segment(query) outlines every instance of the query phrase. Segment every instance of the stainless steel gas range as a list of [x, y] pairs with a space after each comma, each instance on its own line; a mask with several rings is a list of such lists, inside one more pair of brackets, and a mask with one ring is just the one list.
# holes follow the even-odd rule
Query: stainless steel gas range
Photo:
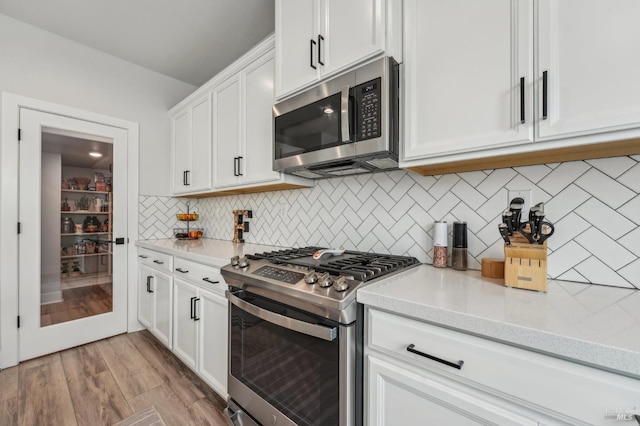
[[230, 423], [234, 425], [332, 425], [350, 426], [362, 424], [362, 307], [356, 303], [356, 290], [362, 286], [420, 264], [415, 258], [380, 254], [307, 247], [249, 255], [241, 259], [233, 258], [230, 264], [221, 269], [229, 288], [226, 295], [230, 303], [229, 316], [229, 405], [226, 411]]

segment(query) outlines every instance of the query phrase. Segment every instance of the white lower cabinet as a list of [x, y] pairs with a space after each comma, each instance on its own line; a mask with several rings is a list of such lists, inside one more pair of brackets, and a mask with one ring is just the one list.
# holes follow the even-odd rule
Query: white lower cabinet
[[223, 295], [224, 281], [218, 269], [176, 257], [174, 264], [174, 332], [173, 351], [179, 357], [219, 394], [226, 398], [227, 394], [228, 342], [228, 303]]
[[[227, 398], [228, 340], [228, 304], [224, 294], [224, 280], [217, 268], [148, 250], [139, 249], [140, 257], [138, 283], [138, 317], [139, 321], [223, 398]], [[173, 271], [172, 275], [165, 271]]]
[[198, 340], [198, 366], [197, 371], [200, 376], [204, 380], [221, 395], [227, 397], [228, 351], [228, 303], [226, 298], [217, 294], [201, 291], [199, 305], [202, 309], [198, 313], [200, 317]]
[[172, 258], [164, 254], [142, 249], [139, 251], [140, 263], [138, 269], [138, 320], [167, 347], [171, 350], [172, 336], [172, 309], [173, 277], [168, 272], [172, 267]]
[[640, 400], [640, 381], [627, 377], [473, 336], [406, 317], [367, 307], [365, 317], [365, 425], [444, 424], [484, 424], [605, 425], [615, 423], [617, 410], [634, 410]]
[[365, 360], [369, 378], [368, 389], [368, 425], [408, 425], [413, 424], [436, 425], [467, 425], [488, 424], [511, 425], [537, 425], [537, 422], [518, 413], [521, 409], [516, 406], [499, 406], [473, 394], [477, 392], [425, 370], [417, 373], [400, 367], [395, 363], [386, 361], [370, 354]]

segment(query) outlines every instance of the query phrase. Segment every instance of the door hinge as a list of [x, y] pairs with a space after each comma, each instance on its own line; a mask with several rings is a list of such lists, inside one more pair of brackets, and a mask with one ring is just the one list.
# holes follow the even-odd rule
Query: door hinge
[[21, 232], [21, 224], [19, 221], [17, 224], [17, 233], [20, 234]]
[[18, 141], [21, 141], [21, 130], [19, 127], [18, 132]]
[[17, 328], [20, 328], [20, 316], [17, 316]]

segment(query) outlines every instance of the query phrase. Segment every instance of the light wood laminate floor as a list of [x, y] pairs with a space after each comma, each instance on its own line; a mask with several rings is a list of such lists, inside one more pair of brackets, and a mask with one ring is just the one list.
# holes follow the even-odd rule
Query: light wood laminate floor
[[24, 362], [16, 366], [0, 371], [0, 425], [39, 425], [71, 426], [76, 425], [111, 425], [153, 405], [160, 414], [167, 426], [178, 425], [226, 425], [222, 413], [225, 402], [147, 331], [121, 335]]

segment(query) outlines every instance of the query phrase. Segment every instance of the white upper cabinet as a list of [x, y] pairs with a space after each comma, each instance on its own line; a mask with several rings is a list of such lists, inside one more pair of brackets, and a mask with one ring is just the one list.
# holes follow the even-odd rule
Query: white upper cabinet
[[211, 102], [209, 92], [197, 97], [177, 111], [172, 114], [172, 156], [173, 160], [172, 173], [172, 194], [186, 194], [208, 190], [211, 186]]
[[531, 2], [524, 0], [479, 1], [475, 0], [405, 0], [405, 91], [405, 134], [404, 159], [421, 158], [455, 152], [465, 152], [532, 141], [533, 96], [532, 11]]
[[319, 0], [276, 0], [276, 48], [279, 53], [276, 74], [276, 89], [278, 94], [286, 93], [309, 84], [319, 78], [317, 59], [317, 37], [319, 29]]
[[640, 137], [640, 80], [637, 75], [640, 64], [640, 27], [636, 22], [640, 12], [640, 2], [632, 0], [610, 2], [599, 0], [503, 0], [485, 1], [463, 0], [405, 0], [404, 16], [405, 78], [404, 96], [405, 128], [401, 166], [408, 167], [469, 160], [485, 157], [522, 154], [540, 150], [572, 148], [579, 158], [590, 158], [589, 150], [581, 150], [586, 145]]
[[345, 70], [369, 58], [386, 53], [401, 63], [401, 4], [399, 0], [276, 0], [276, 98], [281, 98], [291, 94], [320, 80]]
[[539, 103], [537, 110], [539, 117], [536, 136], [541, 139], [572, 136], [638, 127], [640, 120], [640, 79], [637, 74], [640, 69], [640, 28], [637, 21], [640, 16], [640, 2], [633, 0], [604, 1], [600, 0], [539, 0], [538, 5], [538, 41], [537, 74]]
[[173, 172], [172, 191], [174, 195], [197, 194], [220, 194], [240, 191], [245, 193], [268, 190], [278, 190], [313, 186], [313, 181], [296, 176], [273, 171], [273, 116], [275, 65], [275, 38], [272, 34], [171, 110], [173, 136], [172, 141]]
[[280, 179], [280, 173], [273, 171], [272, 161], [273, 155], [273, 122], [272, 109], [274, 102], [274, 72], [275, 60], [273, 52], [262, 57], [251, 64], [243, 71], [244, 87], [244, 124], [243, 128], [244, 144], [240, 166], [243, 182], [255, 183]]
[[241, 103], [240, 80], [239, 75], [234, 75], [213, 89], [214, 119], [213, 141], [214, 151], [214, 184], [216, 188], [235, 185], [239, 183], [238, 167], [239, 145], [241, 137], [240, 132]]
[[273, 88], [274, 68], [273, 50], [252, 62], [237, 74], [213, 89], [214, 107], [214, 138], [215, 156], [214, 188], [221, 188], [252, 184], [268, 181], [276, 181], [280, 179], [280, 173], [272, 171], [273, 129], [272, 107], [274, 102]]

